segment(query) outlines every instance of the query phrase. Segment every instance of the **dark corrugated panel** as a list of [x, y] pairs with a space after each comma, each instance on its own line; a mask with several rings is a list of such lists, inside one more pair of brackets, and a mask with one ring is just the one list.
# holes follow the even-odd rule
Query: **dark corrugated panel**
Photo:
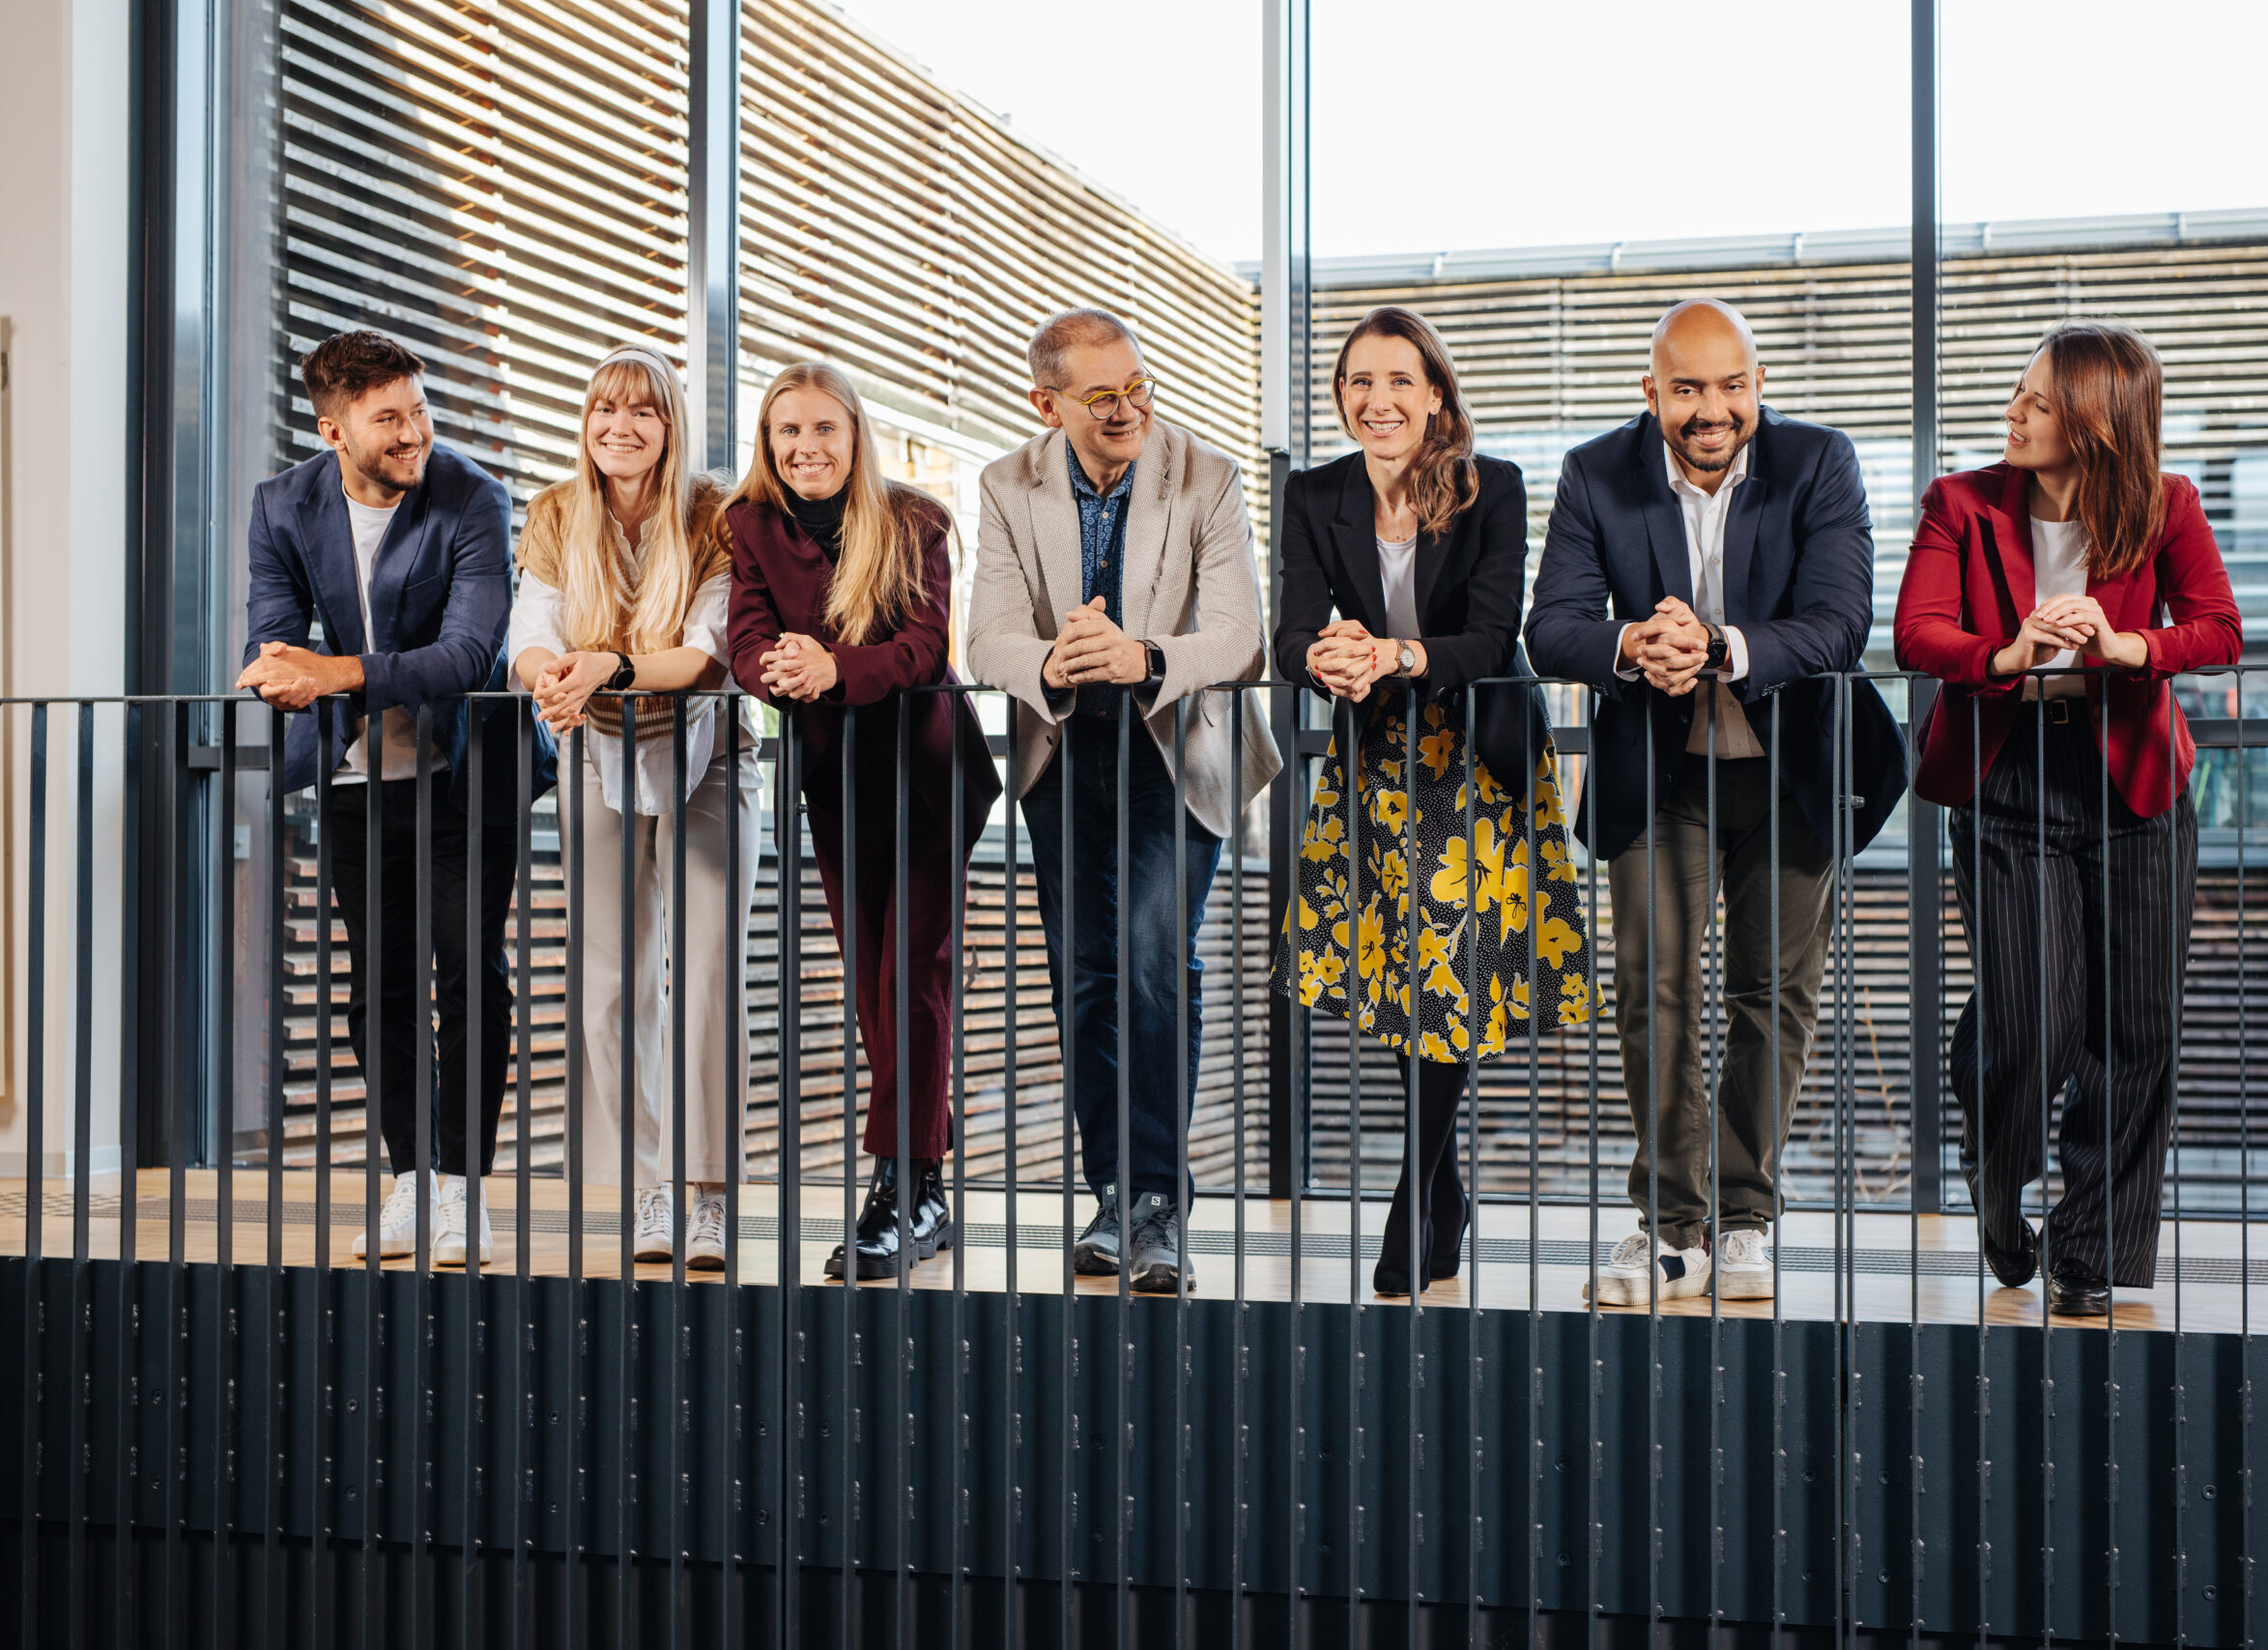
[[275, 372], [275, 462], [290, 463], [314, 450], [313, 418], [293, 377], [293, 360], [330, 332], [366, 325], [395, 333], [425, 359], [439, 436], [497, 471], [520, 502], [570, 467], [582, 391], [592, 362], [624, 337], [643, 336], [682, 362], [685, 302], [687, 44], [682, 0], [650, 0], [631, 9], [549, 0], [474, 4], [398, 0], [384, 5], [285, 0], [280, 26], [283, 237]]

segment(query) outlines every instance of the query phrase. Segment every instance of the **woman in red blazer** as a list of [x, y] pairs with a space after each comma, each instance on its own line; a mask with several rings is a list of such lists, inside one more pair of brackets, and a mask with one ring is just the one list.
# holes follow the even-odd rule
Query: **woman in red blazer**
[[[904, 692], [955, 680], [948, 667], [951, 520], [940, 504], [883, 478], [857, 392], [834, 368], [808, 362], [783, 370], [764, 394], [753, 462], [723, 512], [732, 564], [728, 640], [737, 681], [794, 720], [813, 847], [838, 944], [855, 928], [856, 1019], [870, 1075], [864, 1148], [875, 1160], [855, 1240], [857, 1278], [896, 1275], [900, 1267], [899, 1087], [905, 1087], [911, 1182], [906, 1212], [915, 1259], [928, 1259], [956, 1237], [940, 1175], [953, 1125], [948, 1105], [953, 895], [1000, 788], [982, 728], [963, 695]], [[898, 725], [907, 715], [907, 882], [898, 883]], [[855, 898], [846, 908], [844, 724], [857, 710], [850, 762]], [[962, 773], [962, 854], [952, 855], [952, 776], [957, 758]], [[897, 1014], [899, 928], [905, 930], [904, 1021]], [[826, 1265], [828, 1277], [843, 1277], [847, 1259], [840, 1245]], [[781, 793], [779, 819], [791, 820], [792, 798]]]
[[[2196, 825], [2187, 788], [2196, 749], [2168, 683], [2174, 675], [2236, 662], [2243, 637], [2227, 576], [2194, 484], [2160, 470], [2162, 376], [2157, 355], [2139, 333], [2111, 323], [2069, 322], [2049, 333], [2009, 402], [2004, 461], [1935, 481], [1926, 495], [1895, 615], [1897, 662], [1946, 684], [1920, 730], [1916, 795], [1950, 807], [1956, 886], [1978, 982], [1953, 1039], [1953, 1083], [1964, 1113], [1962, 1157], [1988, 1261], [2005, 1286], [2029, 1282], [2045, 1244], [2051, 1310], [2091, 1317], [2109, 1312], [2109, 1288], [2154, 1286], [2165, 1150], [2174, 1113], [2173, 1069], [2196, 864]], [[2037, 1238], [2021, 1212], [2022, 1187], [2042, 1172], [2042, 1111], [2071, 1082], [2057, 1145], [2065, 1191]]]

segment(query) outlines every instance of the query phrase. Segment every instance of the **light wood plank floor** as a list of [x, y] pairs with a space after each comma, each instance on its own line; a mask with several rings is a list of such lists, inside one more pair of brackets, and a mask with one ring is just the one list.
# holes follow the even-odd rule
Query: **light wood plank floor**
[[[1987, 1275], [1980, 1290], [1973, 1224], [1967, 1217], [1862, 1213], [1842, 1227], [1826, 1214], [1790, 1213], [1780, 1232], [1779, 1310], [1791, 1319], [1954, 1322], [2040, 1326], [2044, 1320], [2041, 1286], [2003, 1289]], [[2233, 1332], [2268, 1325], [2268, 1222], [2228, 1222], [2187, 1221], [2165, 1229], [2158, 1288], [2117, 1293], [2120, 1327]], [[1486, 1310], [1529, 1310], [1532, 1276], [1541, 1311], [1583, 1312], [1587, 1244], [1601, 1254], [1630, 1229], [1626, 1210], [1575, 1207], [1488, 1204], [1479, 1211], [1479, 1304]], [[1304, 1199], [1298, 1206], [1300, 1298], [1308, 1303], [1378, 1302], [1367, 1283], [1387, 1207], [1382, 1197], [1364, 1203], [1360, 1263], [1349, 1262], [1350, 1205], [1343, 1197]], [[967, 1191], [963, 1245], [913, 1269], [913, 1288], [998, 1291], [1008, 1287], [1007, 1201], [1000, 1191]], [[1245, 1299], [1276, 1302], [1291, 1298], [1293, 1205], [1253, 1198], [1243, 1204]], [[1060, 1292], [1065, 1286], [1065, 1200], [1055, 1191], [1019, 1193], [1015, 1285], [1021, 1292]], [[1237, 1289], [1238, 1203], [1231, 1198], [1201, 1197], [1191, 1212], [1191, 1253], [1199, 1299], [1232, 1299]], [[568, 1188], [559, 1179], [531, 1178], [525, 1262], [533, 1275], [565, 1276], [570, 1266]], [[776, 1281], [780, 1270], [775, 1186], [743, 1187], [738, 1270], [744, 1282]], [[269, 1262], [268, 1174], [243, 1169], [232, 1173], [232, 1259], [244, 1266]], [[804, 1186], [800, 1280], [824, 1288], [823, 1263], [844, 1230], [840, 1181]], [[282, 1262], [296, 1267], [316, 1264], [315, 1173], [294, 1170], [281, 1174]], [[617, 1277], [620, 1270], [618, 1201], [612, 1187], [586, 1188], [581, 1276]], [[184, 1176], [183, 1259], [209, 1262], [218, 1258], [218, 1172], [193, 1171]], [[135, 1254], [145, 1261], [170, 1259], [170, 1177], [156, 1169], [137, 1175]], [[346, 1266], [363, 1217], [364, 1178], [354, 1170], [333, 1174], [327, 1261]], [[90, 1257], [115, 1259], [121, 1239], [120, 1177], [95, 1178], [88, 1207]], [[510, 1273], [520, 1264], [515, 1183], [507, 1176], [488, 1183], [497, 1248], [491, 1269]], [[44, 1182], [41, 1252], [54, 1258], [72, 1253], [72, 1188], [67, 1180]], [[0, 1255], [26, 1252], [26, 1182], [0, 1178]], [[1427, 1307], [1467, 1306], [1473, 1267], [1425, 1293]], [[1725, 1317], [1770, 1317], [1772, 1301], [1723, 1301]], [[1707, 1296], [1661, 1304], [1666, 1316], [1708, 1317]], [[1115, 1294], [1115, 1280], [1077, 1278], [1078, 1293]], [[1093, 1208], [1082, 1191], [1070, 1217], [1074, 1232]], [[669, 1265], [635, 1266], [641, 1280], [667, 1281]], [[2055, 1327], [2100, 1327], [2103, 1321], [2056, 1318]], [[722, 1275], [691, 1273], [693, 1283], [715, 1284]]]

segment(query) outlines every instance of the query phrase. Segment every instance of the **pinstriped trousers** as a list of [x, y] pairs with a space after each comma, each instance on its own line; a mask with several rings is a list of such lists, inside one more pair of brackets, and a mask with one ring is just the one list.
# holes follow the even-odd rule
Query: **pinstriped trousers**
[[2108, 786], [2087, 704], [2071, 700], [2060, 723], [2057, 703], [2021, 718], [1970, 803], [1949, 810], [1956, 889], [1978, 981], [1955, 1040], [1952, 1080], [1964, 1119], [1963, 1157], [1972, 1161], [1980, 1219], [1999, 1238], [2016, 1231], [2022, 1189], [2043, 1172], [2047, 1108], [2069, 1084], [2056, 1149], [2065, 1188], [2043, 1230], [2044, 1261], [2052, 1270], [2074, 1265], [2127, 1288], [2155, 1286], [2166, 1150], [2175, 1113], [2174, 1061], [2197, 865], [2196, 819], [2186, 792], [2170, 812], [2143, 821]]

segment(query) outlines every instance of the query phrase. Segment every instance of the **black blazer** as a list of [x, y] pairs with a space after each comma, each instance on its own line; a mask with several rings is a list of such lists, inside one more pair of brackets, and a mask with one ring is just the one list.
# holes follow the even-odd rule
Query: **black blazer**
[[[1750, 673], [1730, 686], [1766, 750], [1778, 718], [1783, 783], [1822, 843], [1834, 844], [1835, 683], [1806, 679], [1858, 669], [1873, 618], [1873, 541], [1863, 480], [1852, 442], [1834, 429], [1786, 418], [1766, 406], [1750, 448], [1748, 474], [1729, 507], [1724, 547], [1727, 622], [1742, 629]], [[1564, 462], [1527, 629], [1527, 644], [1540, 675], [1585, 681], [1597, 690], [1589, 804], [1576, 822], [1587, 843], [1604, 859], [1618, 854], [1648, 826], [1646, 731], [1651, 721], [1657, 801], [1682, 766], [1698, 693], [1674, 698], [1616, 675], [1617, 642], [1623, 622], [1645, 620], [1667, 594], [1694, 599], [1683, 514], [1669, 482], [1663, 438], [1653, 415], [1646, 414], [1569, 451]], [[1862, 847], [1880, 830], [1906, 788], [1906, 763], [1897, 724], [1873, 684], [1860, 680], [1852, 692], [1852, 848]]]
[[[1416, 550], [1413, 593], [1428, 673], [1418, 684], [1422, 695], [1460, 715], [1468, 682], [1529, 674], [1519, 642], [1525, 589], [1527, 506], [1521, 470], [1508, 461], [1479, 456], [1478, 498], [1454, 517], [1446, 536], [1421, 535]], [[1375, 496], [1360, 450], [1287, 478], [1278, 529], [1282, 582], [1273, 649], [1278, 673], [1288, 680], [1310, 682], [1305, 656], [1335, 611], [1382, 637], [1391, 633], [1376, 548]], [[1475, 690], [1474, 749], [1497, 779], [1514, 792], [1550, 735], [1539, 698], [1531, 685], [1499, 683]]]

